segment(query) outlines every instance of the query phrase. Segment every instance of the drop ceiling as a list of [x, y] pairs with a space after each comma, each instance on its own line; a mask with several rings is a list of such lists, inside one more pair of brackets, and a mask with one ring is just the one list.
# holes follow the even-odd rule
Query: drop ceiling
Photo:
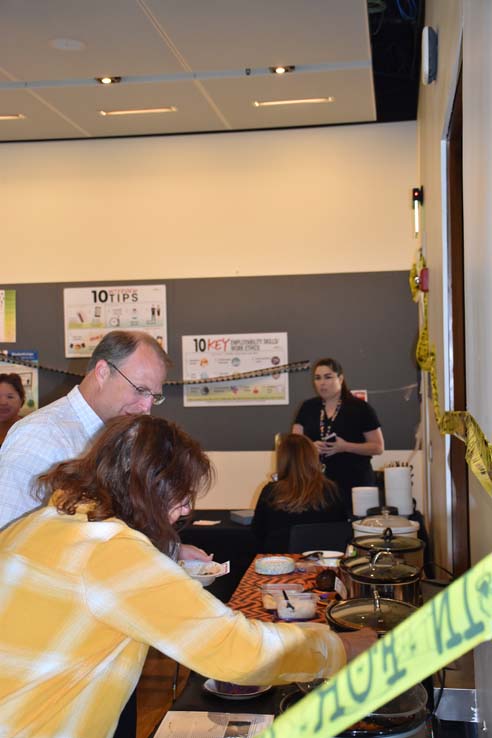
[[[382, 3], [362, 0], [117, 0], [2, 0], [0, 7], [0, 116], [20, 115], [19, 120], [0, 120], [0, 142], [212, 132], [358, 123], [415, 118], [418, 17], [407, 23], [393, 2]], [[102, 116], [100, 111], [147, 109], [173, 107], [171, 112], [134, 115]], [[255, 102], [333, 98], [332, 102], [291, 104], [255, 107]], [[296, 70], [279, 76], [269, 71], [274, 65], [294, 65]], [[100, 85], [95, 79], [105, 75], [122, 77], [120, 84]]]

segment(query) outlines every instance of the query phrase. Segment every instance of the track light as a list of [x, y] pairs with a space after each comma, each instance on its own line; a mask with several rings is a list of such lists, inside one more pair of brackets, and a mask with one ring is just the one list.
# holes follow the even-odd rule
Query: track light
[[95, 78], [98, 83], [105, 85], [116, 84], [121, 82], [121, 76], [105, 76], [101, 77], [97, 77]]
[[287, 73], [293, 72], [295, 69], [295, 65], [279, 65], [277, 66], [273, 66], [269, 67], [269, 69], [272, 74], [276, 74], [281, 75]]

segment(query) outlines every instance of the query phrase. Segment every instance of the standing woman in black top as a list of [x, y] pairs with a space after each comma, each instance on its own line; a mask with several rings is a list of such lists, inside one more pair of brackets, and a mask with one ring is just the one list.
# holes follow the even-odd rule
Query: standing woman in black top
[[357, 486], [372, 486], [376, 483], [370, 457], [384, 453], [384, 439], [378, 418], [374, 410], [368, 403], [353, 396], [347, 386], [341, 365], [333, 358], [322, 358], [315, 363], [313, 374], [314, 387], [318, 396], [303, 403], [295, 419], [292, 432], [308, 436], [316, 446], [327, 477], [337, 482], [347, 510], [351, 512], [351, 488]]

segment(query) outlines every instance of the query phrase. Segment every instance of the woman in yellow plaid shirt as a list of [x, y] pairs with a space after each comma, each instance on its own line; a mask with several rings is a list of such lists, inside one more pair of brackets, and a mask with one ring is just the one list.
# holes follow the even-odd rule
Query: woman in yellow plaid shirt
[[49, 504], [12, 524], [0, 534], [0, 737], [108, 738], [113, 735], [120, 713], [139, 678], [149, 644], [204, 676], [245, 684], [278, 684], [329, 676], [376, 639], [373, 633], [338, 635], [322, 624], [271, 624], [247, 619], [220, 602], [187, 575], [174, 559], [179, 556], [179, 539], [173, 526], [192, 507], [198, 494], [210, 486], [211, 464], [197, 443], [171, 422], [148, 416], [129, 416], [111, 420], [86, 455], [60, 464], [40, 479], [42, 491], [51, 498]]

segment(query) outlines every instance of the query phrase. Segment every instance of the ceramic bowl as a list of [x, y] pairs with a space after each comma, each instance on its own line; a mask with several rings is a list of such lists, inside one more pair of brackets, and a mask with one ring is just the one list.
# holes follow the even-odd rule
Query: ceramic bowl
[[205, 562], [197, 560], [181, 560], [179, 563], [188, 574], [192, 578], [200, 582], [204, 586], [208, 586], [214, 582], [218, 574], [221, 570], [220, 564], [213, 562]]

